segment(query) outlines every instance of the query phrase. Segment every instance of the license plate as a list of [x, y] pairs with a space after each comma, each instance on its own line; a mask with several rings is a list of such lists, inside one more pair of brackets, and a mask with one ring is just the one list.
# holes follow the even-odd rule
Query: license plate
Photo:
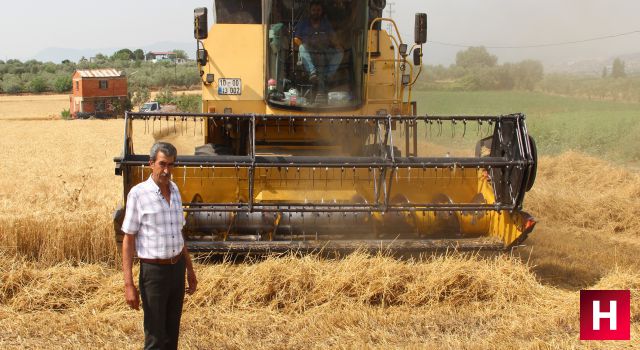
[[233, 78], [220, 78], [218, 82], [218, 95], [241, 95], [242, 87], [241, 79]]

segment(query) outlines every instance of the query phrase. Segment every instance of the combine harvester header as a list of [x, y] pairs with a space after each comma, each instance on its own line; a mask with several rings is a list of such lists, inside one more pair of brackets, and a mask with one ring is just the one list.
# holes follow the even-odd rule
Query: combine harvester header
[[[381, 29], [380, 22], [396, 23], [380, 17], [385, 1], [344, 1], [340, 12], [327, 12], [334, 2], [280, 1], [254, 1], [253, 5], [244, 7], [234, 1], [215, 1], [217, 23], [207, 30], [207, 9], [196, 9], [194, 30], [198, 45], [197, 55], [202, 79], [203, 113], [130, 113], [126, 114], [123, 156], [116, 158], [116, 173], [123, 176], [124, 199], [132, 187], [150, 175], [148, 150], [155, 140], [172, 142], [180, 151], [172, 177], [181, 191], [187, 223], [184, 233], [191, 251], [254, 253], [327, 250], [340, 252], [358, 249], [418, 252], [451, 248], [461, 250], [504, 250], [522, 243], [536, 223], [522, 208], [524, 197], [536, 178], [536, 147], [527, 130], [524, 115], [478, 116], [441, 116], [417, 115], [417, 103], [411, 100], [411, 89], [421, 71], [422, 46], [426, 41], [426, 14], [416, 14], [415, 43], [411, 49], [399, 38]], [[304, 25], [340, 28], [323, 39], [301, 34]], [[116, 237], [120, 237], [119, 224], [124, 214], [123, 208], [115, 214]], [[312, 46], [314, 39], [324, 43], [325, 47]], [[253, 43], [240, 50], [238, 42]], [[413, 63], [406, 59], [412, 53]]]

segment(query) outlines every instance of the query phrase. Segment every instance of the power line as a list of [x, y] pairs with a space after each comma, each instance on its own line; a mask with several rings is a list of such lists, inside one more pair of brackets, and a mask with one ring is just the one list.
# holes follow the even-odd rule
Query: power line
[[451, 43], [443, 42], [439, 41], [429, 40], [428, 43], [431, 43], [446, 46], [466, 48], [471, 47], [475, 47], [482, 46], [488, 49], [518, 49], [539, 48], [548, 47], [563, 46], [596, 41], [604, 40], [609, 39], [636, 34], [640, 33], [640, 30], [636, 30], [629, 32], [616, 34], [612, 35], [602, 36], [581, 40], [561, 42], [554, 43], [540, 44], [527, 45], [515, 46], [496, 46], [474, 45], [470, 45]]

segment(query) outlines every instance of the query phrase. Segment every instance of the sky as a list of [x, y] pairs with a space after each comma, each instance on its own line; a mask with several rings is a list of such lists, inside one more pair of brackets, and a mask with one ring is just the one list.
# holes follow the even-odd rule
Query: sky
[[[405, 41], [412, 39], [414, 12], [427, 12], [429, 17], [428, 38], [434, 41], [425, 48], [425, 59], [428, 64], [449, 64], [454, 62], [456, 52], [465, 48], [443, 45], [442, 43], [478, 46], [522, 46], [574, 41], [635, 31], [640, 31], [640, 1], [633, 0], [398, 0], [387, 0], [388, 4], [393, 2], [393, 18], [398, 21]], [[52, 47], [71, 48], [137, 48], [160, 42], [193, 42], [193, 8], [207, 6], [211, 12], [213, 0], [112, 0], [107, 2], [86, 0], [28, 1], [0, 0], [0, 59], [15, 58], [25, 60], [35, 56], [44, 49]], [[530, 58], [542, 60], [546, 63], [608, 58], [613, 56], [640, 52], [640, 32], [623, 37], [558, 47], [527, 49], [488, 49], [503, 62], [517, 61]]]

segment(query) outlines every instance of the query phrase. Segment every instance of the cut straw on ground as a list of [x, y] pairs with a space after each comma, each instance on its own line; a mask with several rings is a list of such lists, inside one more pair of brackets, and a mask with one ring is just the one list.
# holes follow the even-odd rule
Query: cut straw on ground
[[[513, 253], [486, 258], [453, 254], [421, 260], [400, 260], [358, 253], [339, 260], [326, 260], [316, 256], [273, 258], [246, 264], [198, 264], [196, 268], [200, 282], [197, 294], [186, 298], [180, 346], [186, 349], [236, 348], [241, 349], [356, 348], [511, 349], [606, 348], [606, 343], [581, 343], [578, 339], [578, 289], [632, 289], [632, 300], [639, 300], [640, 239], [640, 179], [637, 172], [571, 151], [557, 156], [540, 158], [538, 181], [526, 198], [524, 207], [540, 221], [525, 247]], [[113, 175], [112, 157], [121, 153], [122, 121], [95, 121], [75, 121], [72, 138], [67, 121], [4, 121], [0, 148], [12, 155], [5, 161], [0, 182], [0, 329], [0, 349], [139, 348], [142, 343], [142, 314], [126, 308], [111, 215], [121, 202], [121, 179]], [[632, 302], [632, 339], [638, 340], [640, 320], [639, 303]], [[626, 341], [615, 346], [632, 345]]]

